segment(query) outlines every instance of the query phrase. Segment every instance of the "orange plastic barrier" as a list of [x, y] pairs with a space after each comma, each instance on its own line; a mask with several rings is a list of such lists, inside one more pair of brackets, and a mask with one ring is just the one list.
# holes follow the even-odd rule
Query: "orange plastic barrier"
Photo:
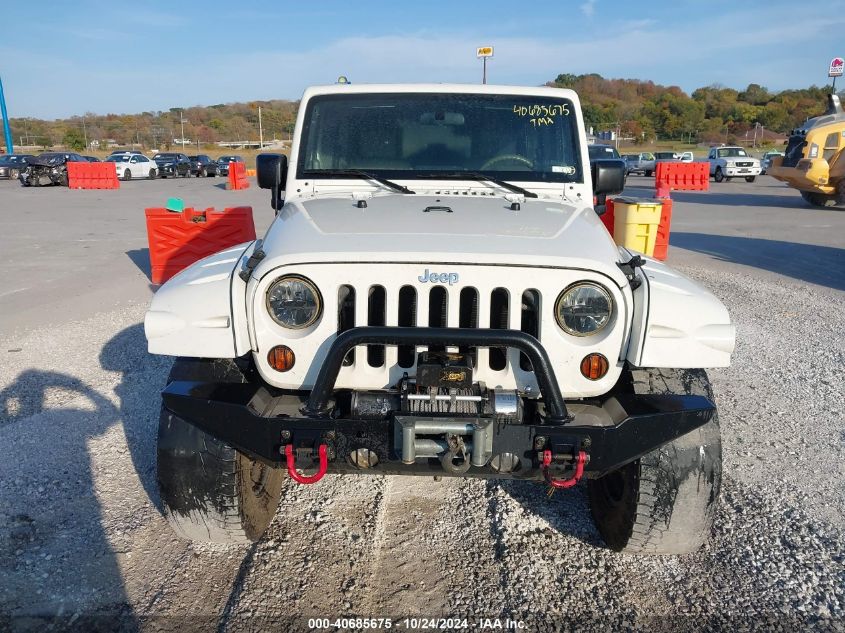
[[115, 164], [110, 162], [67, 162], [68, 184], [69, 188], [74, 189], [118, 189], [120, 185], [117, 176]]
[[163, 283], [194, 262], [231, 246], [256, 239], [252, 207], [230, 207], [218, 212], [211, 207], [203, 211], [186, 208], [180, 213], [175, 213], [162, 208], [145, 208], [151, 268], [151, 281], [156, 284]]
[[670, 191], [695, 190], [705, 191], [709, 189], [709, 163], [705, 162], [679, 163], [660, 162], [656, 164], [655, 179], [655, 186], [657, 190], [657, 197], [667, 197]]
[[234, 162], [230, 162], [229, 167], [227, 190], [240, 190], [249, 188], [250, 185], [247, 179], [246, 171], [246, 167], [244, 163]]
[[251, 169], [247, 168], [246, 171], [246, 176], [249, 177], [255, 177], [256, 175], [256, 169]]
[[608, 198], [605, 205], [605, 213], [599, 216], [608, 231], [612, 236], [614, 232], [614, 224], [615, 220], [614, 213], [614, 204], [612, 199]]
[[662, 261], [666, 259], [668, 252], [670, 229], [672, 210], [672, 200], [668, 197], [662, 199], [662, 210], [660, 222], [657, 232], [653, 257]]

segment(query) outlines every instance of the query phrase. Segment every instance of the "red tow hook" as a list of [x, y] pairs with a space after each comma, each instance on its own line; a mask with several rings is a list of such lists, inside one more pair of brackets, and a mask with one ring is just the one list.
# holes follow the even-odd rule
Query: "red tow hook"
[[325, 444], [321, 444], [318, 449], [319, 461], [319, 467], [318, 472], [310, 476], [299, 474], [296, 469], [292, 445], [288, 444], [285, 448], [287, 471], [290, 477], [295, 481], [301, 484], [313, 484], [319, 481], [326, 474], [328, 465], [327, 452], [327, 448]]
[[549, 450], [544, 450], [542, 456], [542, 461], [541, 468], [547, 481], [553, 488], [560, 489], [567, 489], [575, 486], [581, 478], [583, 474], [585, 465], [588, 459], [587, 453], [582, 450], [578, 452], [575, 462], [575, 471], [572, 477], [567, 479], [554, 479], [549, 472], [548, 467], [551, 463], [552, 459], [552, 452]]

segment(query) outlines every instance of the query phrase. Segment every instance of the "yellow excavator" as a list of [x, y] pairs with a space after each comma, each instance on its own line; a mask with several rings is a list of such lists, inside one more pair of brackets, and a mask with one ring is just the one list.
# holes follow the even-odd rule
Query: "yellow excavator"
[[774, 158], [768, 172], [771, 176], [786, 183], [799, 191], [804, 200], [815, 206], [824, 207], [845, 204], [845, 113], [836, 94], [829, 94], [828, 99], [828, 107], [824, 114], [807, 120], [801, 127], [793, 130], [788, 141], [784, 156]]

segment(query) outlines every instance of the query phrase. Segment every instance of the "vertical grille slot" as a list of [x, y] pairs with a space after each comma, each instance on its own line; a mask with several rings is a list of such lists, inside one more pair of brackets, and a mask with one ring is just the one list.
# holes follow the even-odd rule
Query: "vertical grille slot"
[[[478, 328], [478, 308], [479, 300], [478, 291], [474, 288], [470, 287], [466, 287], [461, 290], [459, 297], [459, 328], [474, 329]], [[466, 346], [461, 346], [459, 349], [461, 353], [470, 354], [474, 367], [477, 361], [477, 354], [475, 348], [471, 349]]]
[[[429, 299], [428, 322], [429, 327], [435, 327], [440, 328], [448, 326], [447, 325], [448, 295], [446, 289], [441, 286], [435, 286], [430, 290]], [[429, 349], [433, 351], [445, 351], [445, 346], [430, 346]]]
[[[341, 285], [338, 289], [338, 322], [337, 333], [340, 334], [347, 330], [352, 329], [355, 325], [355, 290], [352, 286], [346, 285]], [[343, 366], [349, 366], [354, 362], [355, 354], [355, 350], [353, 347], [346, 355], [343, 362]]]
[[[540, 322], [540, 292], [534, 289], [524, 290], [522, 295], [521, 308], [521, 331], [531, 335], [538, 339], [540, 338], [539, 324]], [[524, 353], [520, 353], [520, 359], [519, 364], [521, 369], [525, 371], [533, 371], [532, 366], [528, 358]]]
[[[398, 319], [397, 324], [401, 327], [412, 327], [416, 326], [417, 314], [417, 296], [415, 288], [411, 286], [404, 286], [399, 290], [398, 305]], [[398, 365], [403, 368], [409, 368], [414, 365], [416, 348], [413, 346], [398, 346]]]
[[[368, 299], [368, 326], [384, 326], [386, 323], [386, 292], [384, 287], [380, 286], [373, 286], [369, 288]], [[382, 345], [369, 345], [367, 348], [367, 358], [368, 364], [372, 367], [380, 367], [384, 365], [385, 359], [385, 347]]]
[[[507, 329], [509, 321], [509, 302], [508, 291], [504, 288], [496, 288], [491, 292], [490, 309], [490, 323], [489, 327], [492, 329]], [[507, 363], [507, 348], [493, 348], [491, 347], [489, 351], [489, 363], [490, 369], [497, 371], [505, 370]]]

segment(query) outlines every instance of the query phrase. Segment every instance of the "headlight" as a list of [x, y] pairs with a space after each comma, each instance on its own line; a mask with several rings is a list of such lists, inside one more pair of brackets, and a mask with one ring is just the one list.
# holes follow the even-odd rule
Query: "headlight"
[[294, 329], [301, 329], [309, 326], [316, 322], [320, 315], [322, 306], [321, 297], [315, 285], [305, 278], [291, 275], [283, 277], [277, 280], [268, 288], [266, 297], [267, 309], [271, 316], [276, 322], [284, 327]]
[[569, 334], [576, 336], [587, 336], [596, 334], [603, 330], [610, 321], [613, 309], [613, 302], [609, 292], [599, 285], [588, 282], [578, 282], [565, 290], [558, 298], [555, 308], [556, 319], [560, 327]]

